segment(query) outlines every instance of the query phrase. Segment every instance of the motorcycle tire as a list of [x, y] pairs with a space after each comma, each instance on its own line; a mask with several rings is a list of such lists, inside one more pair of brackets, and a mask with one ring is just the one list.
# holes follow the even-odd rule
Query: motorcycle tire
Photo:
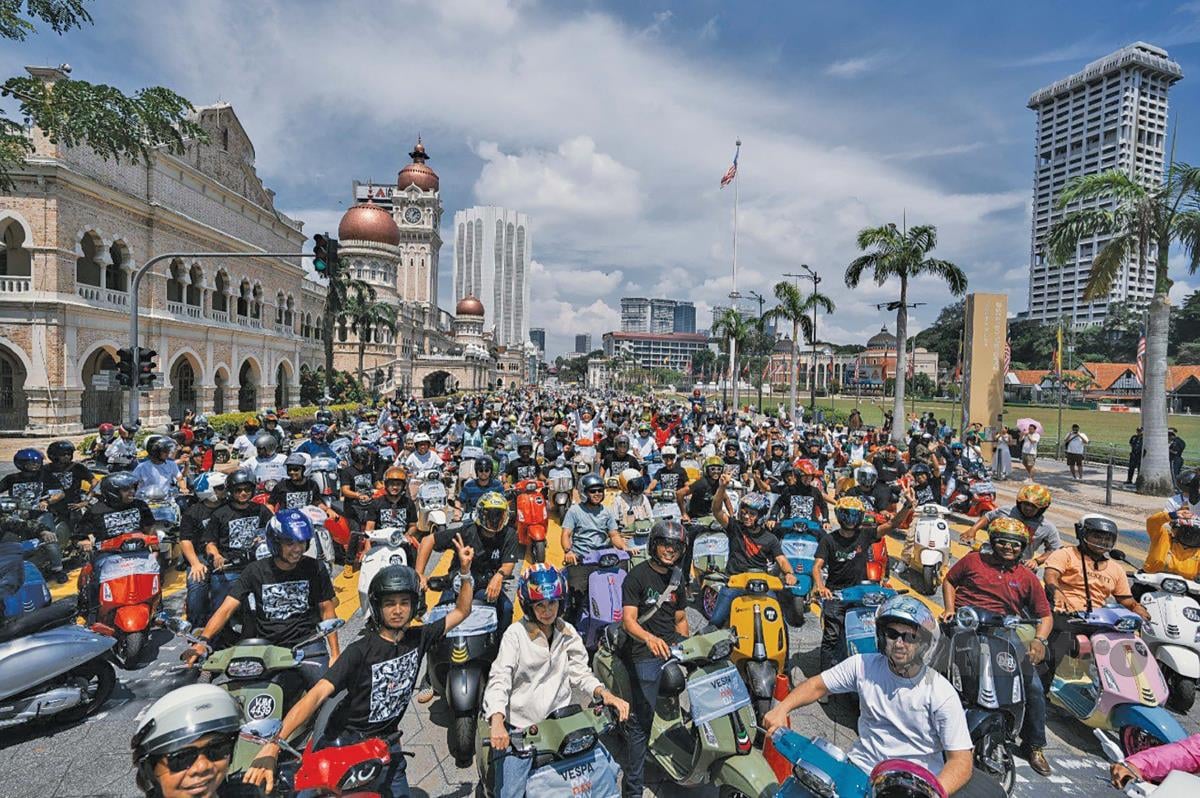
[[975, 745], [973, 758], [975, 767], [998, 783], [1007, 795], [1011, 796], [1015, 785], [1016, 767], [1012, 752], [1005, 738], [999, 734], [994, 734], [978, 740]]
[[54, 716], [56, 720], [69, 723], [78, 721], [93, 714], [101, 708], [111, 695], [116, 685], [116, 673], [110, 661], [103, 659], [94, 659], [75, 668], [63, 675], [61, 682], [74, 683], [85, 680], [89, 687], [94, 683], [95, 688], [89, 691], [91, 696], [79, 705]]
[[447, 738], [449, 750], [455, 761], [456, 766], [460, 768], [470, 768], [474, 757], [477, 725], [474, 715], [455, 715], [447, 729]]
[[920, 589], [923, 594], [927, 596], [934, 594], [937, 588], [938, 566], [928, 565], [922, 567], [920, 581]]
[[142, 652], [146, 639], [146, 631], [124, 633], [118, 638], [117, 649], [117, 656], [125, 669], [130, 669], [136, 664]]
[[1122, 753], [1126, 757], [1144, 750], [1166, 744], [1167, 741], [1161, 739], [1156, 735], [1142, 728], [1132, 725], [1122, 726], [1119, 732], [1119, 737]]
[[543, 540], [544, 541], [536, 541], [532, 542], [530, 552], [531, 561], [534, 563], [541, 563], [545, 562], [547, 542]]
[[1179, 675], [1165, 667], [1163, 668], [1170, 690], [1165, 706], [1179, 714], [1187, 714], [1195, 702], [1196, 694], [1196, 681]]
[[706, 619], [711, 619], [712, 615], [715, 610], [719, 592], [719, 588], [712, 585], [705, 585], [701, 587], [700, 604], [700, 610]]

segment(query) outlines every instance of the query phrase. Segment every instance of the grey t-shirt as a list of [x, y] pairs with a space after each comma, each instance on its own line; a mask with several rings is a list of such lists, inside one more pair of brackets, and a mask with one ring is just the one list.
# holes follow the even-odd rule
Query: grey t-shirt
[[609, 533], [617, 529], [617, 522], [610, 509], [604, 506], [576, 503], [569, 508], [562, 523], [563, 528], [572, 530], [572, 549], [578, 556], [609, 547]]
[[1021, 514], [1015, 505], [1008, 508], [1002, 508], [991, 511], [984, 516], [988, 524], [997, 517], [1009, 517], [1020, 521], [1025, 524], [1031, 535], [1031, 544], [1022, 551], [1022, 561], [1028, 560], [1040, 550], [1044, 549], [1047, 553], [1060, 549], [1063, 545], [1060, 534], [1056, 526], [1043, 515], [1035, 528], [1030, 521]]

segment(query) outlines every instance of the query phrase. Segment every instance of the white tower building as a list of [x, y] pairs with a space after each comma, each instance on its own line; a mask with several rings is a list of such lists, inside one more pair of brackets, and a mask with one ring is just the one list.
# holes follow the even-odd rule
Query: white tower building
[[1051, 228], [1065, 213], [1057, 208], [1058, 195], [1073, 177], [1118, 169], [1149, 185], [1162, 182], [1168, 110], [1167, 94], [1170, 86], [1184, 76], [1181, 67], [1162, 49], [1139, 41], [1086, 66], [1083, 70], [1033, 94], [1027, 106], [1038, 114], [1035, 144], [1035, 168], [1028, 315], [1035, 320], [1052, 323], [1065, 313], [1078, 328], [1103, 322], [1110, 302], [1123, 301], [1134, 307], [1145, 307], [1152, 296], [1155, 283], [1156, 252], [1150, 251], [1141, 277], [1136, 261], [1125, 263], [1105, 301], [1089, 303], [1082, 299], [1093, 259], [1109, 239], [1102, 235], [1081, 240], [1075, 257], [1060, 267], [1051, 265], [1045, 243]]
[[477, 206], [456, 212], [454, 219], [454, 262], [453, 283], [456, 300], [472, 295], [484, 300], [486, 327], [495, 329], [495, 344], [503, 346], [522, 347], [529, 337], [529, 273], [531, 261], [531, 234], [528, 216], [518, 211], [494, 206]]

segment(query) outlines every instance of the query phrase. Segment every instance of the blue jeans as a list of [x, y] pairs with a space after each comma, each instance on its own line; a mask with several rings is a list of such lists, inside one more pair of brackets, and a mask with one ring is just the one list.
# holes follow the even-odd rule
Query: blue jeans
[[731, 588], [726, 586], [720, 588], [713, 613], [710, 619], [710, 624], [715, 627], [725, 627], [728, 623], [733, 601], [748, 592], [740, 588]]
[[209, 600], [210, 596], [210, 580], [212, 572], [202, 580], [194, 580], [189, 567], [186, 580], [186, 598], [185, 603], [187, 619], [197, 631], [202, 629], [209, 619], [211, 611]]
[[642, 796], [644, 788], [644, 767], [648, 746], [648, 737], [657, 703], [659, 679], [664, 664], [663, 660], [655, 658], [633, 662], [625, 662], [630, 671], [632, 694], [630, 701], [632, 710], [626, 726], [627, 756], [627, 765], [624, 771], [624, 782], [623, 795]]
[[496, 798], [524, 798], [526, 785], [532, 769], [533, 759], [529, 757], [523, 757], [512, 754], [500, 755], [493, 753], [496, 784]]
[[1043, 748], [1047, 744], [1045, 727], [1047, 708], [1042, 682], [1035, 668], [1026, 660], [1023, 669], [1023, 678], [1026, 697], [1025, 713], [1020, 735], [1022, 744], [1030, 748]]

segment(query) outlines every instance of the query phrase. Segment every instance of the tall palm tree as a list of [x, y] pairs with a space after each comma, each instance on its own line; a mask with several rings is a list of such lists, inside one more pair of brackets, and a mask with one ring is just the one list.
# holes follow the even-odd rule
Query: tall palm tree
[[[726, 308], [713, 325], [712, 334], [722, 340], [724, 349], [728, 351], [730, 340], [736, 341], [738, 353], [744, 350], [744, 345], [753, 332], [752, 322], [745, 317], [735, 308]], [[735, 356], [734, 362], [730, 366], [731, 379], [736, 380], [740, 377], [740, 365], [743, 358]]]
[[1143, 453], [1138, 481], [1139, 492], [1155, 495], [1168, 495], [1174, 492], [1174, 479], [1169, 464], [1166, 397], [1167, 353], [1170, 307], [1169, 251], [1174, 242], [1182, 245], [1191, 274], [1200, 269], [1200, 168], [1172, 162], [1161, 185], [1143, 185], [1126, 173], [1115, 170], [1075, 178], [1066, 185], [1057, 204], [1061, 210], [1073, 204], [1093, 205], [1070, 211], [1050, 231], [1047, 242], [1051, 262], [1060, 265], [1077, 256], [1079, 241], [1104, 236], [1111, 237], [1092, 262], [1083, 297], [1089, 301], [1108, 301], [1113, 284], [1124, 263], [1136, 260], [1140, 277], [1154, 259], [1155, 287], [1147, 319], [1145, 365], [1141, 409], [1144, 432]]
[[946, 282], [955, 296], [965, 294], [968, 279], [959, 267], [949, 261], [928, 257], [937, 244], [937, 231], [934, 225], [919, 225], [903, 231], [892, 222], [882, 226], [862, 229], [857, 236], [858, 247], [866, 253], [850, 263], [845, 274], [845, 284], [856, 289], [865, 271], [870, 270], [877, 284], [882, 285], [892, 278], [898, 278], [900, 283], [899, 302], [888, 303], [888, 309], [896, 309], [896, 328], [897, 348], [893, 418], [891, 437], [896, 444], [903, 444], [905, 433], [904, 399], [906, 375], [904, 366], [906, 355], [909, 281], [921, 275], [935, 275]]
[[[825, 313], [833, 313], [836, 305], [829, 297], [815, 290], [807, 296], [803, 295], [799, 287], [792, 282], [780, 281], [774, 287], [774, 294], [779, 304], [764, 314], [766, 318], [788, 321], [792, 322], [791, 356], [789, 373], [791, 418], [793, 426], [797, 423], [797, 374], [796, 369], [798, 353], [799, 337], [802, 332], [807, 342], [815, 347], [815, 314], [819, 310]], [[815, 379], [810, 381], [811, 395], [811, 404], [815, 408]]]
[[357, 336], [357, 370], [359, 384], [364, 384], [364, 359], [367, 343], [373, 332], [377, 335], [382, 330], [387, 330], [394, 334], [397, 327], [397, 311], [396, 306], [377, 301], [374, 289], [366, 285], [355, 291], [343, 309], [343, 314]]
[[327, 281], [326, 298], [323, 322], [323, 338], [325, 362], [325, 392], [327, 396], [333, 396], [336, 373], [334, 369], [334, 334], [335, 324], [344, 315], [344, 310], [354, 294], [366, 291], [374, 292], [367, 283], [354, 277], [347, 264], [339, 263], [339, 267], [331, 273], [327, 271], [322, 275]]

